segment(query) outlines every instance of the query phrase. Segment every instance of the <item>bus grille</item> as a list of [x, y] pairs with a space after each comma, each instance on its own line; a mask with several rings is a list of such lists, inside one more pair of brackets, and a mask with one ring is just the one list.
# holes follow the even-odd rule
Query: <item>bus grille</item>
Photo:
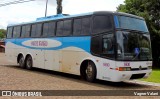
[[149, 68], [140, 68], [142, 69], [138, 68], [131, 68], [131, 71], [143, 70], [147, 70]]
[[145, 73], [141, 73], [143, 74], [133, 74], [130, 79], [134, 79], [143, 78], [145, 75]]

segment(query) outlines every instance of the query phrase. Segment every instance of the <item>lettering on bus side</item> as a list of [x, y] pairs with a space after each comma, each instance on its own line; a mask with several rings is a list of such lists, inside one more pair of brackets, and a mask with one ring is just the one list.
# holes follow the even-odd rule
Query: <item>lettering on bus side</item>
[[108, 67], [110, 67], [110, 63], [103, 63], [103, 66]]
[[130, 66], [130, 63], [129, 62], [125, 62], [124, 65], [125, 66]]
[[43, 46], [44, 47], [48, 46], [48, 42], [46, 41], [32, 41], [31, 44], [31, 46], [37, 46], [38, 47], [39, 46]]

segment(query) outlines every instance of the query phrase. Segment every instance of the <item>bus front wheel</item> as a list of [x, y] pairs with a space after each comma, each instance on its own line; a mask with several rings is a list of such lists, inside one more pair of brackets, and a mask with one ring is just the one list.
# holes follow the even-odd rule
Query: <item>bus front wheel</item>
[[85, 70], [86, 80], [90, 82], [93, 82], [96, 78], [96, 69], [95, 65], [92, 61], [88, 61], [88, 63]]
[[30, 70], [31, 68], [32, 70], [33, 60], [32, 62], [32, 57], [31, 56], [27, 56], [26, 61], [26, 68]]

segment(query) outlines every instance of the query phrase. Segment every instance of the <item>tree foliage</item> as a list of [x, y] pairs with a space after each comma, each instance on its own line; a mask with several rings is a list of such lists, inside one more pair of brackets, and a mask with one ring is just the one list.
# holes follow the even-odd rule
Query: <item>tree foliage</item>
[[152, 47], [152, 52], [154, 64], [152, 65], [157, 66], [158, 66], [158, 58], [160, 58], [160, 0], [125, 0], [124, 3], [125, 4], [121, 4], [117, 7], [117, 11], [124, 12], [140, 16], [144, 18], [146, 22], [151, 35]]
[[5, 38], [6, 32], [6, 30], [4, 29], [0, 29], [0, 39]]

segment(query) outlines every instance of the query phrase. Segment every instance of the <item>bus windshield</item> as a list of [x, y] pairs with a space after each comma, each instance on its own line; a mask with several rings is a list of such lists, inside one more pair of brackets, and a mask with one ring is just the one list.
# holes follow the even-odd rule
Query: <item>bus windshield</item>
[[141, 19], [135, 18], [124, 16], [115, 16], [115, 18], [116, 28], [120, 28], [124, 29], [135, 30], [146, 32], [148, 32], [148, 31], [145, 21]]
[[151, 53], [151, 49], [150, 38], [148, 34], [144, 34], [135, 32], [118, 31], [117, 31], [116, 35], [117, 43], [117, 56], [118, 60], [151, 60], [152, 58]]

